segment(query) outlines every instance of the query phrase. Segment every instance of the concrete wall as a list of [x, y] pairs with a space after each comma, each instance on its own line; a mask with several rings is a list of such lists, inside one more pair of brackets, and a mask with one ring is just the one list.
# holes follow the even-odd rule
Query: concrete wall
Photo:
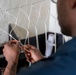
[[[28, 29], [30, 36], [31, 38], [31, 36], [35, 36], [36, 34], [36, 29], [37, 27], [37, 34], [41, 34], [45, 32], [45, 23], [46, 25], [46, 31], [53, 32], [61, 33], [59, 25], [58, 26], [57, 13], [56, 4], [52, 3], [51, 0], [0, 0], [0, 44], [6, 41], [8, 41], [8, 34], [7, 36], [8, 31], [8, 27], [10, 23], [14, 25], [17, 25], [23, 28], [24, 30], [25, 28], [25, 32], [23, 33], [22, 29], [20, 29], [22, 30], [18, 29], [18, 33], [22, 34], [20, 35], [24, 37], [24, 34], [26, 37], [26, 31], [27, 33], [26, 29]], [[69, 37], [65, 37], [67, 41], [68, 38]], [[17, 20], [17, 24], [16, 22]], [[19, 8], [20, 7], [22, 8]], [[35, 27], [36, 25], [36, 28]]]
[[[49, 26], [49, 12], [50, 8], [49, 10], [50, 6], [50, 0], [44, 0], [46, 1], [42, 0], [0, 0], [0, 12], [1, 10], [0, 15], [0, 36], [1, 34], [0, 39], [0, 43], [2, 43], [8, 40], [8, 35], [4, 32], [8, 32], [8, 27], [9, 23], [13, 24], [15, 25], [16, 19], [17, 17], [17, 23], [16, 25], [18, 25], [24, 28], [27, 28], [29, 30], [30, 34], [30, 36], [32, 36], [36, 35], [35, 31], [36, 33], [35, 25], [37, 28], [38, 34], [44, 33], [45, 31], [45, 27], [44, 23], [46, 22], [46, 25]], [[31, 9], [31, 13], [30, 15], [30, 11]], [[30, 17], [30, 21], [29, 23], [29, 19]], [[20, 33], [22, 34], [21, 30]], [[20, 9], [18, 8], [21, 7]], [[29, 18], [27, 17], [30, 16]], [[28, 27], [29, 24], [29, 29]], [[40, 8], [41, 6], [41, 10]], [[39, 14], [40, 12], [40, 16]], [[48, 19], [47, 17], [48, 15]], [[3, 30], [5, 31], [2, 31]], [[25, 31], [26, 33], [26, 30]], [[24, 33], [23, 34], [24, 36]]]

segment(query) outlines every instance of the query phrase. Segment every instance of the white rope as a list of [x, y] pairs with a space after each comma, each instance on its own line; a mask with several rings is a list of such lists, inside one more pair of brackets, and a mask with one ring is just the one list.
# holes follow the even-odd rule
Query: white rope
[[47, 35], [48, 37], [47, 32], [48, 32], [46, 23], [49, 16], [49, 10], [48, 13], [44, 23], [45, 27], [45, 44], [47, 47], [47, 42], [46, 44], [47, 40]]
[[[28, 45], [29, 43], [29, 30], [28, 32], [29, 27], [29, 25], [27, 30], [28, 34], [26, 36], [24, 44], [26, 44], [26, 40], [28, 40]], [[29, 23], [30, 21], [29, 15], [25, 14], [27, 13], [25, 12], [20, 8], [21, 11], [27, 16], [28, 20]]]
[[38, 36], [37, 27], [40, 16], [41, 10], [43, 3], [41, 3], [39, 10], [38, 16], [35, 28], [36, 38], [37, 49], [40, 50], [39, 47], [39, 43]]
[[1, 31], [8, 35], [15, 40], [16, 40], [14, 37], [2, 29], [0, 28]]
[[[2, 29], [0, 28], [1, 31], [8, 35], [15, 40], [19, 41], [16, 39], [11, 35]], [[23, 46], [23, 45], [20, 41], [20, 45]], [[21, 51], [22, 54], [24, 51]]]
[[[30, 23], [30, 18], [33, 6], [31, 3], [31, 7], [28, 19], [28, 29], [29, 31]], [[28, 44], [30, 44], [29, 37], [29, 33], [28, 36]]]
[[43, 3], [41, 3], [39, 10], [38, 16], [36, 24], [37, 27], [39, 19], [40, 18], [41, 10]]
[[[13, 15], [6, 11], [8, 14], [14, 17], [16, 21], [15, 20], [15, 25], [11, 31], [10, 30], [10, 35], [11, 33], [14, 29], [17, 25], [18, 26], [26, 30], [27, 34], [26, 35], [26, 39], [27, 39], [29, 32], [25, 26], [25, 28], [18, 24], [17, 19], [18, 21], [18, 16], [17, 18]], [[18, 14], [19, 16], [19, 11]]]
[[[16, 40], [18, 40], [13, 37], [13, 36], [2, 29], [0, 27], [0, 30], [4, 32], [5, 34], [9, 35], [12, 39]], [[9, 13], [5, 10], [5, 12], [6, 12], [11, 15], [16, 19], [16, 22], [14, 23], [17, 23], [17, 18], [13, 15]], [[24, 28], [23, 27], [16, 24], [16, 26], [18, 26], [26, 30], [28, 29]], [[23, 45], [21, 42], [19, 43], [22, 45]], [[3, 16], [2, 15], [2, 17], [3, 17]]]
[[30, 22], [30, 18], [33, 6], [31, 3], [31, 7], [28, 19], [29, 20], [28, 25], [28, 29], [29, 31]]
[[45, 27], [45, 43], [47, 40], [47, 27], [46, 23], [44, 23]]
[[[19, 10], [17, 18], [16, 19], [16, 23], [15, 21], [16, 26], [18, 26], [26, 30], [27, 32], [27, 34], [25, 40], [28, 38], [28, 45], [29, 43], [29, 33], [27, 29], [20, 26], [19, 25], [17, 22], [20, 10]], [[31, 62], [29, 62], [29, 68], [31, 66]], [[24, 51], [21, 51], [22, 54]], [[30, 12], [31, 14], [31, 9]], [[30, 20], [29, 18], [28, 20]], [[19, 7], [19, 9], [20, 9], [20, 8]], [[29, 16], [30, 16], [30, 15], [29, 14]], [[25, 42], [26, 44], [26, 41]]]
[[37, 27], [35, 25], [35, 27], [36, 39], [37, 48], [39, 51], [39, 45], [38, 36]]
[[[10, 31], [10, 34], [0, 28], [0, 30], [2, 31], [11, 37], [16, 40], [14, 37], [11, 35], [11, 33], [14, 29], [16, 26], [18, 26], [24, 29], [27, 31], [26, 37], [25, 40], [28, 39], [28, 44], [29, 44], [29, 27], [30, 27], [30, 16], [31, 16], [32, 9], [34, 4], [39, 3], [39, 2], [44, 2], [46, 0], [39, 1], [34, 3], [31, 3], [31, 9], [30, 9], [30, 12], [28, 16], [22, 9], [22, 7], [26, 6], [26, 5], [20, 6], [21, 7], [11, 8], [11, 9], [8, 9], [6, 11], [8, 13], [7, 11], [12, 10], [12, 9], [19, 9], [19, 11], [17, 17], [14, 16], [15, 16], [9, 13], [11, 15], [15, 18], [16, 21], [15, 21], [15, 25], [12, 30]], [[20, 9], [27, 17], [28, 18], [28, 29], [23, 27], [21, 25], [18, 24], [18, 16], [19, 16]], [[41, 5], [39, 9], [39, 12], [38, 12], [37, 22], [36, 22], [36, 26], [35, 26], [36, 42], [37, 42], [37, 47], [39, 49], [39, 41], [38, 41], [38, 30], [37, 29], [38, 22], [40, 17], [41, 10], [43, 3]], [[45, 32], [47, 32], [47, 25], [46, 25], [46, 22], [44, 23], [45, 24]], [[31, 66], [31, 63], [29, 63], [29, 66]], [[47, 35], [46, 35], [46, 39], [47, 39]], [[26, 43], [26, 41], [25, 42]], [[28, 5], [27, 5], [28, 6]], [[3, 11], [3, 10], [2, 10]], [[47, 20], [47, 19], [46, 19]]]

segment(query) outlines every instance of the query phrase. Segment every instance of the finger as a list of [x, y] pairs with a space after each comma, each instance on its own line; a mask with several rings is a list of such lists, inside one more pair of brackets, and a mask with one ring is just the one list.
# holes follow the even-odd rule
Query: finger
[[11, 42], [12, 41], [8, 41], [4, 46], [4, 47], [9, 46], [11, 46], [12, 45]]
[[18, 41], [16, 40], [12, 40], [8, 42], [6, 42], [10, 45], [18, 44]]
[[29, 50], [32, 54], [32, 52], [36, 52], [38, 50], [35, 46], [29, 45], [27, 46], [30, 46], [30, 50]]
[[29, 45], [25, 45], [25, 48], [28, 50], [30, 50], [31, 46]]
[[27, 58], [31, 58], [31, 53], [25, 51], [25, 55]]
[[35, 50], [36, 48], [34, 46], [30, 45], [25, 45], [24, 48], [27, 52], [27, 49], [30, 53], [30, 50]]
[[24, 51], [27, 52], [31, 52], [29, 50], [25, 48]]
[[37, 47], [31, 46], [31, 49], [35, 50], [36, 48]]
[[29, 59], [26, 59], [27, 62], [35, 63], [35, 62], [31, 57], [30, 61]]
[[20, 42], [16, 40], [11, 40], [10, 42], [11, 46], [13, 46], [15, 48], [19, 48], [20, 51]]
[[11, 45], [15, 45], [19, 46], [20, 44], [20, 42], [16, 40], [11, 40], [10, 43], [11, 41]]
[[27, 47], [31, 48], [31, 45], [27, 44]]
[[30, 62], [31, 60], [31, 54], [30, 53], [26, 53], [25, 56]]
[[28, 51], [25, 55], [30, 58], [31, 58], [31, 53], [28, 53]]
[[16, 47], [20, 48], [20, 42], [15, 42], [17, 43], [12, 46]]
[[28, 45], [30, 44], [24, 46], [24, 48], [28, 50], [30, 50], [32, 47], [32, 45]]
[[36, 47], [28, 44], [27, 46], [30, 48], [34, 50], [35, 48], [36, 50]]
[[19, 42], [16, 40], [11, 40], [10, 42], [15, 43]]
[[31, 58], [31, 63], [35, 63], [36, 62], [32, 59]]
[[25, 49], [25, 45], [19, 47], [23, 50]]
[[27, 62], [32, 62], [28, 59], [26, 59]]
[[28, 58], [26, 59], [28, 62], [32, 62], [32, 58]]
[[31, 58], [29, 57], [26, 55], [25, 54], [26, 59], [27, 59]]
[[19, 41], [15, 40], [12, 40], [7, 42], [3, 45], [7, 46], [5, 45], [12, 46], [14, 44], [15, 44]]
[[27, 56], [30, 57], [31, 57], [31, 53], [27, 53]]
[[16, 43], [17, 46], [20, 46], [20, 42], [18, 40]]
[[23, 50], [29, 52], [29, 49], [27, 45], [24, 45], [22, 48]]

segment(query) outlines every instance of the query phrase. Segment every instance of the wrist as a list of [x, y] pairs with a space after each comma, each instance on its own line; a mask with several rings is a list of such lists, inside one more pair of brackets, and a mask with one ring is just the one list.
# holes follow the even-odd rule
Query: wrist
[[15, 64], [8, 64], [6, 68], [5, 67], [4, 75], [16, 75], [17, 65], [17, 63], [13, 63]]
[[45, 58], [45, 56], [41, 55], [42, 56], [38, 57], [37, 61], [39, 61]]
[[46, 57], [42, 55], [42, 56], [41, 60], [45, 58], [46, 58]]
[[18, 63], [16, 62], [17, 63], [13, 62], [9, 62], [11, 63], [8, 63], [6, 68], [9, 70], [11, 70], [14, 65], [16, 67]]

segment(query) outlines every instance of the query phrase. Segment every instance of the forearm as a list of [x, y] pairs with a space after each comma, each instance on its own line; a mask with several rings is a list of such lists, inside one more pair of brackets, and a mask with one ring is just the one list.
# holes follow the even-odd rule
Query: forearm
[[13, 64], [12, 66], [8, 64], [5, 70], [3, 75], [16, 75], [17, 65], [18, 64]]

